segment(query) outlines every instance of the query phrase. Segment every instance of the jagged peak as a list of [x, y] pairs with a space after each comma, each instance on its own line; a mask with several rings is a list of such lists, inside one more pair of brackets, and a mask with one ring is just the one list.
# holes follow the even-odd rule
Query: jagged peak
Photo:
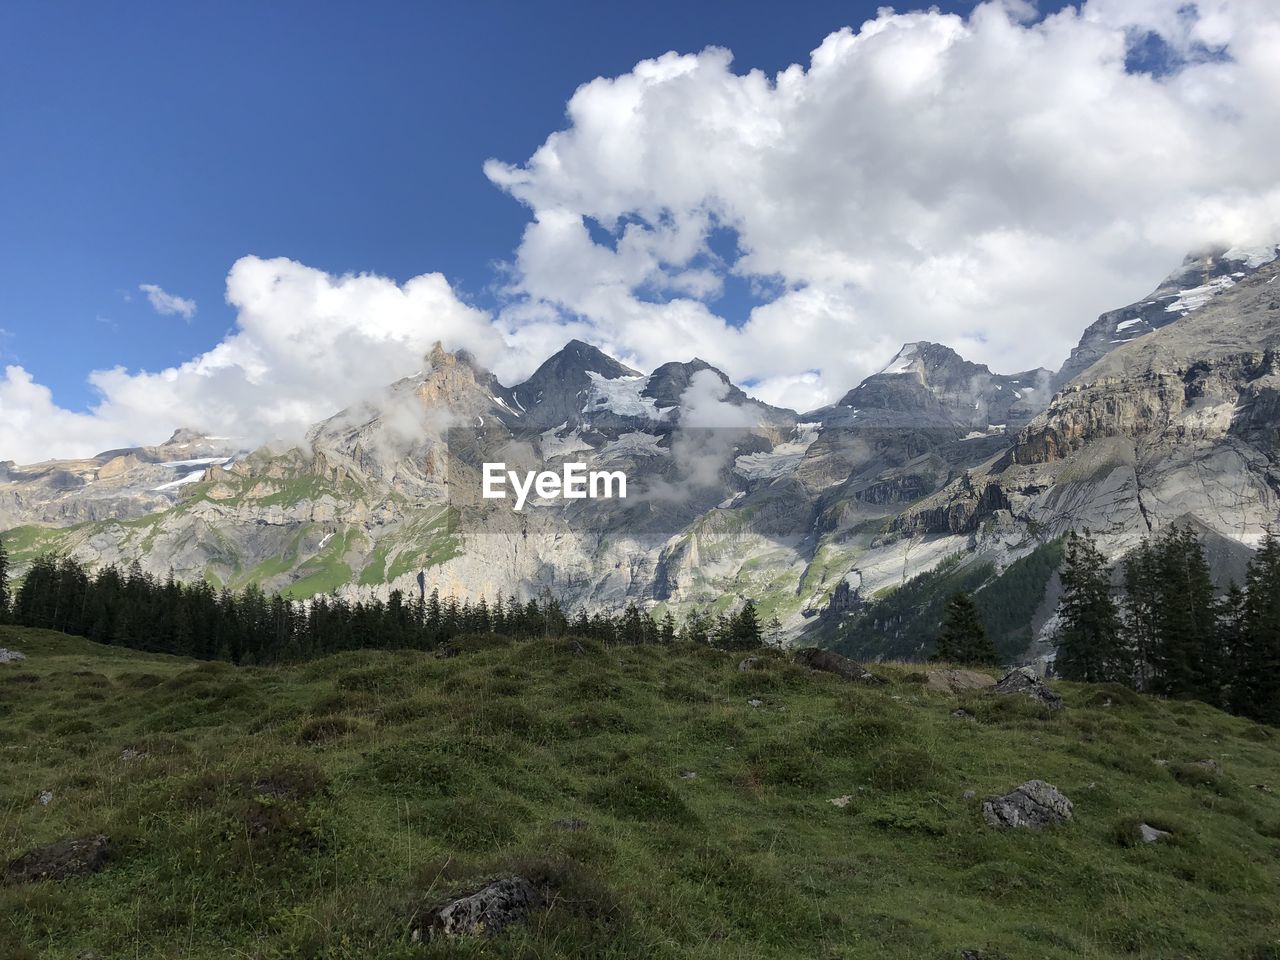
[[623, 364], [594, 345], [575, 338], [570, 340], [558, 351], [546, 359], [528, 379], [516, 389], [532, 383], [540, 382], [549, 378], [563, 379], [566, 375], [595, 373], [607, 379], [640, 375], [636, 371]]
[[924, 340], [905, 343], [891, 361], [873, 376], [905, 374], [917, 372], [918, 363], [921, 371], [926, 373], [944, 364], [961, 364], [977, 373], [991, 373], [985, 365], [967, 360], [952, 348], [944, 344]]

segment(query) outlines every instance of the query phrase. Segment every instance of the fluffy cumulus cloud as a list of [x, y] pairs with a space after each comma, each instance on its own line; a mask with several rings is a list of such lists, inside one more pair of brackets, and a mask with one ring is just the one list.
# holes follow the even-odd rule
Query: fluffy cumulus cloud
[[435, 340], [449, 349], [469, 348], [482, 361], [495, 363], [504, 347], [488, 315], [459, 301], [441, 274], [424, 274], [402, 284], [369, 274], [336, 277], [283, 258], [244, 257], [234, 264], [227, 278], [227, 301], [237, 312], [237, 327], [211, 350], [179, 366], [157, 372], [132, 372], [119, 368], [96, 371], [89, 378], [102, 397], [90, 413], [77, 413], [57, 408], [49, 392], [20, 367], [9, 366], [0, 382], [0, 453], [21, 462], [52, 456], [82, 456], [126, 443], [156, 442], [177, 425], [242, 438], [249, 443], [274, 439], [299, 441], [308, 425], [375, 393], [390, 381], [417, 372]]
[[[980, 4], [969, 16], [891, 12], [821, 39], [807, 61], [772, 76], [736, 67], [726, 49], [664, 55], [580, 87], [568, 103], [567, 120], [525, 163], [486, 163], [489, 180], [530, 209], [495, 317], [461, 303], [438, 273], [399, 283], [371, 275], [335, 277], [287, 260], [242, 259], [227, 277], [227, 298], [238, 314], [236, 329], [208, 353], [161, 372], [98, 371], [90, 377], [102, 400], [88, 415], [65, 411], [19, 367], [0, 378], [0, 458], [77, 454], [158, 436], [177, 424], [256, 439], [297, 436], [309, 424], [415, 370], [432, 341], [469, 348], [510, 384], [573, 336], [592, 341], [639, 368], [697, 355], [717, 364], [759, 398], [804, 410], [834, 399], [912, 340], [937, 339], [1002, 372], [1057, 365], [1097, 313], [1142, 297], [1191, 250], [1212, 244], [1249, 245], [1275, 241], [1280, 217], [1280, 6], [1271, 0], [1096, 0], [1043, 18], [1024, 0]], [[155, 309], [186, 315], [196, 304], [144, 285]], [[759, 294], [742, 308], [725, 290]]]
[[[893, 14], [826, 36], [809, 60], [770, 77], [756, 71], [736, 72], [728, 50], [666, 55], [580, 87], [568, 105], [568, 128], [555, 133], [522, 166], [490, 161], [486, 174], [533, 212], [513, 264], [515, 302], [501, 318], [514, 342], [542, 345], [559, 338], [554, 328], [569, 314], [576, 329], [645, 366], [690, 352], [714, 359], [763, 398], [802, 407], [834, 397], [885, 361], [902, 341], [933, 338], [1004, 371], [1058, 364], [1094, 315], [1142, 296], [1193, 247], [1273, 241], [1280, 218], [1280, 99], [1280, 7], [1270, 0], [1093, 0], [1039, 20], [1026, 2], [987, 3], [965, 18], [933, 12]], [[765, 284], [775, 292], [744, 316], [721, 316], [716, 295], [729, 274]], [[733, 256], [716, 255], [711, 239], [736, 235]]]
[[181, 297], [169, 293], [159, 286], [155, 284], [144, 283], [139, 285], [139, 290], [145, 294], [152, 308], [158, 313], [165, 316], [181, 316], [188, 320], [192, 319], [195, 315], [197, 306], [194, 300]]

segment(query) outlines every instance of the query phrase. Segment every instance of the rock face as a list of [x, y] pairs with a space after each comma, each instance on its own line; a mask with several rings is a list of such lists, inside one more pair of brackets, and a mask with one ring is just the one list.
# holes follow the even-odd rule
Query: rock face
[[32, 850], [9, 863], [5, 872], [5, 882], [15, 884], [30, 883], [51, 880], [62, 880], [96, 873], [107, 865], [109, 850], [109, 840], [104, 834], [62, 840], [48, 846]]
[[1006, 795], [991, 798], [983, 802], [983, 816], [987, 823], [996, 828], [1016, 828], [1043, 829], [1072, 819], [1073, 804], [1052, 785], [1039, 780], [1031, 780], [1022, 784]]
[[870, 684], [881, 684], [887, 681], [876, 675], [857, 662], [834, 652], [814, 647], [800, 649], [794, 656], [793, 662], [820, 671], [832, 673], [847, 680]]
[[491, 937], [512, 924], [524, 922], [532, 910], [542, 903], [542, 895], [533, 883], [521, 876], [510, 876], [489, 883], [471, 894], [457, 899], [431, 912], [425, 925], [416, 927], [412, 934], [415, 941], [439, 938], [453, 939], [469, 937]]
[[1007, 673], [993, 688], [996, 693], [1010, 695], [1023, 695], [1051, 709], [1059, 709], [1062, 705], [1062, 697], [1050, 687], [1030, 667], [1021, 667]]
[[925, 688], [930, 691], [947, 694], [954, 694], [962, 691], [986, 689], [995, 686], [996, 682], [991, 676], [977, 671], [959, 669], [927, 670]]
[[965, 532], [1003, 516], [1049, 537], [1088, 526], [1108, 552], [1120, 553], [1140, 537], [1173, 522], [1193, 522], [1211, 534], [1239, 545], [1251, 545], [1280, 514], [1280, 298], [1275, 283], [1280, 267], [1273, 251], [1194, 258], [1144, 302], [1104, 316], [1088, 331], [1058, 378], [1058, 390], [1046, 409], [1026, 425], [1007, 454], [966, 473], [895, 520], [895, 529], [918, 536]]
[[1213, 250], [1192, 254], [1150, 294], [1141, 301], [1104, 314], [1084, 332], [1079, 342], [1054, 378], [1055, 387], [1061, 386], [1083, 373], [1105, 355], [1118, 347], [1172, 323], [1201, 307], [1274, 259], [1275, 250]]

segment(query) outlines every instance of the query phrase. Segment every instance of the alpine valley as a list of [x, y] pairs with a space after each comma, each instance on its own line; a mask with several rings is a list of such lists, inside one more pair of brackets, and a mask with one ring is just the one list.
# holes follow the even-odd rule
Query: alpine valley
[[[996, 374], [938, 343], [912, 343], [832, 406], [800, 414], [753, 401], [706, 360], [670, 363], [643, 375], [581, 341], [571, 341], [523, 383], [507, 388], [465, 354], [434, 349], [418, 375], [390, 385], [383, 394], [313, 426], [302, 446], [244, 449], [235, 441], [180, 429], [159, 446], [112, 450], [84, 460], [0, 465], [0, 531], [18, 572], [40, 552], [62, 550], [91, 565], [138, 563], [149, 572], [239, 589], [252, 583], [299, 599], [330, 591], [349, 596], [437, 589], [459, 597], [551, 591], [569, 606], [614, 609], [632, 601], [657, 610], [724, 609], [752, 597], [766, 620], [776, 616], [783, 636], [871, 657], [918, 657], [953, 590], [974, 591], [1004, 657], [1019, 663], [1049, 656], [1060, 537], [1087, 527], [1112, 557], [1169, 523], [1191, 523], [1202, 536], [1219, 586], [1237, 579], [1266, 527], [1280, 519], [1280, 265], [1276, 249], [1219, 251], [1193, 256], [1142, 301], [1102, 315], [1084, 334], [1061, 369]], [[532, 517], [509, 513], [484, 526], [468, 523], [466, 490], [479, 490], [480, 461], [521, 452], [552, 470], [567, 460], [626, 473], [643, 494], [622, 500], [561, 503]]]

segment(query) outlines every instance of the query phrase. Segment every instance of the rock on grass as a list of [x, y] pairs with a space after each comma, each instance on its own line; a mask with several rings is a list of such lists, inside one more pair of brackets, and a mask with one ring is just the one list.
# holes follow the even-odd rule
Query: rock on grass
[[1021, 667], [1007, 673], [994, 687], [994, 691], [999, 694], [1021, 694], [1051, 709], [1059, 709], [1062, 705], [1062, 697], [1050, 687], [1030, 667]]
[[985, 689], [995, 686], [996, 681], [989, 675], [977, 671], [962, 669], [937, 669], [927, 671], [925, 685], [926, 689], [933, 692], [952, 694], [963, 691]]
[[1052, 785], [1039, 780], [1031, 780], [1022, 784], [1006, 795], [990, 798], [983, 803], [983, 816], [987, 823], [998, 828], [1018, 828], [1043, 829], [1072, 819], [1073, 804]]
[[5, 871], [5, 882], [12, 884], [32, 883], [48, 880], [62, 880], [96, 873], [105, 867], [108, 858], [109, 840], [104, 834], [65, 839], [50, 845], [32, 850], [9, 863]]
[[491, 882], [469, 894], [429, 911], [425, 919], [412, 929], [412, 939], [416, 942], [436, 938], [454, 939], [468, 937], [491, 937], [511, 925], [526, 921], [530, 911], [542, 904], [542, 894], [532, 882], [522, 876], [509, 876]]
[[793, 657], [793, 662], [820, 671], [832, 673], [845, 679], [868, 684], [882, 684], [886, 681], [865, 668], [862, 664], [834, 652], [814, 647], [800, 649]]

